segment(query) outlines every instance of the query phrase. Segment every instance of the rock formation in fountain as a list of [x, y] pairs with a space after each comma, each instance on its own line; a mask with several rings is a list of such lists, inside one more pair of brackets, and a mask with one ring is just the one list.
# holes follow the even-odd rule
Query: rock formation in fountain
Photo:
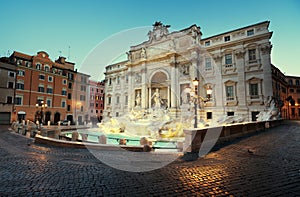
[[280, 119], [280, 114], [277, 105], [277, 100], [276, 102], [275, 98], [271, 97], [268, 96], [265, 102], [266, 109], [258, 114], [257, 117], [257, 121], [265, 121], [276, 120]]

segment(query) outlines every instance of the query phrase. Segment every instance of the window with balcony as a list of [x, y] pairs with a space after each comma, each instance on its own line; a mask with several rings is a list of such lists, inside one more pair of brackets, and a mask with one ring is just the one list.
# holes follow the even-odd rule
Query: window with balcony
[[228, 65], [232, 65], [232, 54], [225, 54], [225, 64]]
[[230, 85], [226, 86], [226, 100], [231, 101], [229, 100], [234, 100], [234, 86]]

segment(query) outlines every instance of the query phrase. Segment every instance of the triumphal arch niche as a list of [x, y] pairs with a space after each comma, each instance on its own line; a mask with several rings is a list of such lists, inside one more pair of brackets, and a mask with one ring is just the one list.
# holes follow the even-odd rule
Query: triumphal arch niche
[[178, 113], [182, 102], [181, 94], [184, 88], [192, 86], [192, 80], [199, 76], [198, 68], [200, 63], [200, 41], [202, 33], [200, 31], [200, 27], [193, 25], [190, 27], [182, 30], [169, 33], [169, 29], [170, 25], [165, 25], [160, 22], [156, 22], [153, 26], [153, 29], [148, 32], [148, 40], [138, 45], [129, 47], [131, 51], [127, 52], [128, 60], [125, 64], [127, 68], [127, 73], [129, 77], [128, 84], [128, 93], [129, 97], [128, 110], [138, 106], [144, 109], [159, 107], [167, 108], [171, 112]]

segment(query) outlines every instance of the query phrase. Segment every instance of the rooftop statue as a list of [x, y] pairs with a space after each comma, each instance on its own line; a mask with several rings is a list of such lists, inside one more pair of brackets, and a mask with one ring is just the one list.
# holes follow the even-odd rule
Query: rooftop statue
[[158, 21], [153, 24], [153, 31], [150, 30], [148, 33], [150, 43], [153, 40], [160, 40], [160, 39], [168, 34], [169, 34], [168, 27], [169, 29], [170, 25], [164, 25], [159, 21]]

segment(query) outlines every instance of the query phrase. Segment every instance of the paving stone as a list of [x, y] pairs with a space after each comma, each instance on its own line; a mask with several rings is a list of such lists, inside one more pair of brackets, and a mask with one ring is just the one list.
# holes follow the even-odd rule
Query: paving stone
[[[170, 164], [162, 168], [148, 172], [133, 173], [121, 171], [110, 167], [98, 160], [86, 149], [80, 149], [62, 148], [32, 144], [28, 146], [26, 137], [10, 132], [4, 127], [0, 127], [0, 196], [297, 196], [300, 192], [300, 153], [300, 122], [292, 121], [285, 121], [283, 125], [232, 142], [213, 151], [203, 158], [186, 160], [179, 158]], [[255, 150], [254, 155], [246, 153], [249, 148]]]

